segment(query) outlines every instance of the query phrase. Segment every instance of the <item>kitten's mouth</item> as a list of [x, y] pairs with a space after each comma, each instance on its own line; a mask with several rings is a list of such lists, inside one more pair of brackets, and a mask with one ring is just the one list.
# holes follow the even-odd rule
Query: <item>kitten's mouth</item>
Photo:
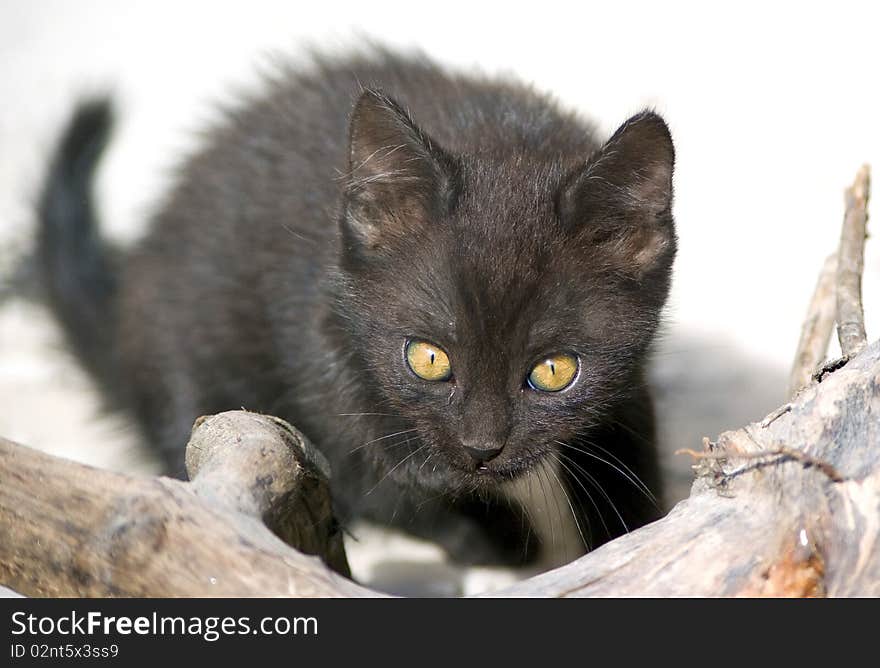
[[507, 478], [499, 474], [499, 471], [492, 469], [489, 465], [483, 464], [476, 467], [476, 468], [472, 473], [477, 479], [479, 484], [486, 486], [491, 485], [498, 484], [506, 480]]
[[468, 468], [460, 467], [459, 469], [474, 484], [480, 487], [486, 488], [512, 482], [524, 475], [534, 466], [543, 461], [543, 457], [537, 456], [531, 456], [526, 458], [518, 458], [496, 459], [489, 462], [484, 462]]

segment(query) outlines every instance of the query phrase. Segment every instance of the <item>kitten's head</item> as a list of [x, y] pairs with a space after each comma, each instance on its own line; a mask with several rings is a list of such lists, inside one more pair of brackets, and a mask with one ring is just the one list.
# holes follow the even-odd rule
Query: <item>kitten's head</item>
[[[395, 472], [414, 477], [430, 456], [430, 483], [443, 490], [487, 489], [526, 472], [575, 435], [599, 423], [640, 378], [641, 368], [667, 295], [676, 243], [671, 208], [674, 153], [669, 131], [660, 116], [646, 111], [628, 120], [603, 146], [589, 155], [569, 155], [558, 149], [539, 151], [506, 147], [474, 154], [452, 154], [425, 134], [399, 105], [379, 92], [367, 91], [360, 98], [351, 117], [350, 169], [342, 213], [340, 307], [353, 337], [354, 349], [378, 404], [392, 407], [415, 431], [414, 445], [424, 447]], [[400, 461], [400, 449], [386, 453], [391, 464]]]

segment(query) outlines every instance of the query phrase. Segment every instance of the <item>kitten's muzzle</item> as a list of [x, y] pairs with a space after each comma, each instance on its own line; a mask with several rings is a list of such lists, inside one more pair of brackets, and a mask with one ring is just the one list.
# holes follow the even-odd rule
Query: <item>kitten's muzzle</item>
[[483, 441], [475, 441], [471, 442], [462, 442], [462, 448], [480, 468], [488, 462], [496, 458], [504, 450], [504, 445], [491, 442], [487, 443]]

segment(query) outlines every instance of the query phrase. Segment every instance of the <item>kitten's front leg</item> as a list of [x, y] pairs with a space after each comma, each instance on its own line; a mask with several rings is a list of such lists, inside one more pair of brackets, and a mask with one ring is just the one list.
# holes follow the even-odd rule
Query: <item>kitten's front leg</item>
[[416, 537], [439, 544], [454, 562], [465, 565], [496, 566], [523, 566], [534, 562], [539, 552], [538, 538], [526, 514], [520, 509], [503, 500], [486, 501], [475, 498], [450, 502], [444, 499], [412, 500], [414, 493], [403, 490], [389, 488], [383, 496], [374, 500], [365, 515], [368, 519], [395, 527]]

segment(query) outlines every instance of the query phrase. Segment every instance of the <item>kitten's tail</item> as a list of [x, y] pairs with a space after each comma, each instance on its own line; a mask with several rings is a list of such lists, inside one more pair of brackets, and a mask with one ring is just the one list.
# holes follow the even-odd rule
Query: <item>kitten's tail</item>
[[40, 197], [38, 207], [39, 225], [36, 253], [50, 306], [62, 325], [72, 348], [89, 371], [102, 383], [108, 383], [112, 375], [114, 316], [117, 281], [112, 250], [101, 238], [96, 224], [92, 193], [92, 185], [95, 169], [111, 134], [114, 114], [109, 100], [102, 98], [86, 102], [77, 108], [54, 153]]

